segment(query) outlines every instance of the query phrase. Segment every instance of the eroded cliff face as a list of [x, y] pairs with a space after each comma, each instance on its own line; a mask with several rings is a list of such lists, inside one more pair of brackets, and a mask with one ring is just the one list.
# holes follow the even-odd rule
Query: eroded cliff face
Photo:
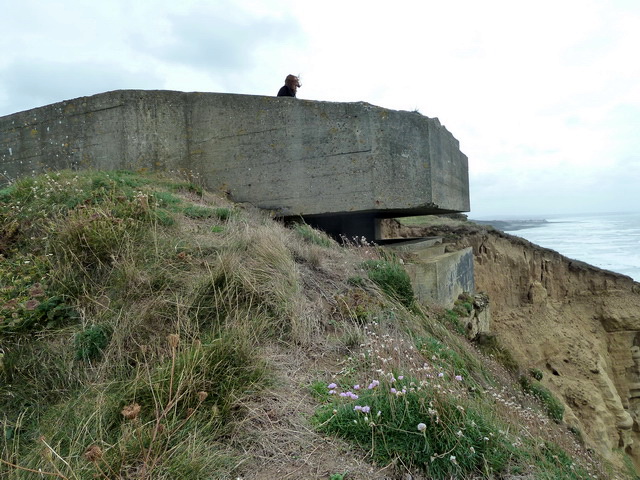
[[544, 372], [543, 383], [565, 403], [565, 422], [581, 431], [587, 444], [615, 463], [621, 463], [619, 452], [623, 451], [630, 455], [636, 465], [640, 467], [640, 284], [627, 277], [569, 259], [551, 250], [542, 248], [518, 237], [468, 223], [455, 226], [420, 228], [403, 227], [393, 220], [384, 225], [387, 237], [440, 236], [457, 247], [472, 246], [474, 253], [476, 290], [487, 292], [491, 303], [491, 330], [512, 353], [523, 369], [536, 368]]

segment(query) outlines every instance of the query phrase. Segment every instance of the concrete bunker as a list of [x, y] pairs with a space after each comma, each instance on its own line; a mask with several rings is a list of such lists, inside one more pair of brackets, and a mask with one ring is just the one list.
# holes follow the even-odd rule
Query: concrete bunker
[[[63, 169], [137, 170], [168, 171], [183, 170], [199, 176], [207, 189], [223, 192], [236, 202], [246, 202], [274, 212], [276, 216], [288, 219], [300, 218], [334, 236], [361, 237], [380, 243], [390, 240], [381, 238], [378, 223], [382, 218], [469, 211], [468, 159], [459, 149], [459, 143], [437, 118], [429, 118], [415, 112], [389, 110], [362, 102], [350, 103], [310, 101], [293, 98], [230, 94], [164, 91], [119, 90], [57, 103], [0, 118], [0, 186], [21, 176]], [[466, 289], [473, 292], [472, 283]]]

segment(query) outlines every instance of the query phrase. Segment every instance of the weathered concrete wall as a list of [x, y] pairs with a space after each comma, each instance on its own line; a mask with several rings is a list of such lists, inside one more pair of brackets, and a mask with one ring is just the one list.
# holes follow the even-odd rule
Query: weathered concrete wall
[[0, 118], [0, 185], [25, 174], [68, 168], [176, 170], [189, 170], [201, 175], [207, 188], [227, 192], [233, 200], [276, 210], [282, 216], [366, 212], [380, 216], [469, 211], [469, 199], [467, 157], [460, 152], [458, 142], [439, 122], [416, 113], [389, 110], [362, 103], [343, 103], [308, 101], [298, 99], [229, 94], [123, 90], [75, 99]]
[[473, 293], [475, 289], [473, 274], [474, 270], [472, 249], [469, 248], [444, 254], [424, 263], [415, 263], [404, 265], [412, 283], [416, 297], [420, 301], [428, 303], [436, 303], [451, 308], [458, 297], [461, 293]]
[[435, 303], [449, 308], [453, 307], [455, 301], [461, 293], [475, 293], [473, 249], [468, 247], [451, 252], [447, 251], [441, 237], [427, 237], [388, 245], [385, 247], [402, 254], [409, 254], [409, 259], [405, 263], [405, 268], [410, 278], [415, 295], [418, 301], [430, 304]]

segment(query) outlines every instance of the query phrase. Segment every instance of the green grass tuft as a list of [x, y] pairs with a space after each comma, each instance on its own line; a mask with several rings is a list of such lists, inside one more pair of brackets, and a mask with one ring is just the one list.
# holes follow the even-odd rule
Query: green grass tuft
[[362, 263], [363, 268], [365, 269], [370, 280], [377, 284], [385, 293], [401, 302], [404, 305], [408, 307], [412, 306], [414, 301], [414, 292], [408, 275], [402, 266], [398, 263], [385, 260], [368, 260]]
[[111, 328], [101, 325], [94, 325], [77, 333], [74, 339], [75, 357], [78, 360], [99, 360], [102, 356], [104, 349], [108, 346], [111, 335]]
[[219, 207], [214, 209], [215, 215], [218, 219], [222, 221], [226, 221], [232, 218], [236, 213], [236, 211], [230, 208], [224, 207]]
[[410, 470], [418, 469], [430, 478], [462, 478], [487, 471], [500, 472], [506, 468], [513, 453], [509, 440], [492, 418], [469, 403], [414, 379], [405, 377], [402, 381], [396, 381], [391, 385], [383, 381], [372, 388], [360, 391], [357, 399], [340, 398], [320, 408], [314, 420], [321, 431], [335, 434], [353, 442], [369, 454], [380, 465], [387, 465], [397, 460]]
[[302, 223], [294, 225], [294, 231], [299, 235], [306, 241], [310, 243], [324, 247], [332, 247], [337, 243], [333, 240], [323, 232], [317, 230], [306, 224]]
[[216, 216], [216, 211], [212, 208], [195, 205], [191, 205], [184, 207], [183, 211], [184, 215], [190, 218], [196, 219], [200, 219], [211, 218]]
[[490, 356], [494, 358], [508, 370], [513, 373], [518, 373], [520, 366], [509, 350], [502, 346], [495, 335], [483, 333], [479, 335], [475, 340], [476, 344], [481, 352], [488, 356]]
[[524, 392], [532, 395], [539, 399], [549, 417], [558, 423], [562, 421], [564, 413], [564, 405], [547, 389], [537, 381], [531, 379], [523, 375], [519, 377], [519, 382]]

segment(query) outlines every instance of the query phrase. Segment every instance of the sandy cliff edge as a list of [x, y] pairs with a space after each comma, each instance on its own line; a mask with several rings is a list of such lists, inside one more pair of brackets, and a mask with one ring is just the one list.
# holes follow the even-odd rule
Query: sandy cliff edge
[[500, 342], [511, 351], [523, 369], [537, 368], [544, 373], [543, 383], [561, 399], [566, 407], [564, 419], [566, 423], [582, 432], [586, 443], [615, 464], [621, 461], [617, 452], [624, 451], [640, 466], [640, 284], [628, 277], [567, 258], [552, 250], [540, 247], [519, 237], [469, 222], [462, 222], [425, 227], [410, 227], [389, 219], [384, 225], [385, 237], [441, 236], [456, 247], [473, 247], [476, 290], [488, 293], [492, 307], [491, 331], [497, 335]]

